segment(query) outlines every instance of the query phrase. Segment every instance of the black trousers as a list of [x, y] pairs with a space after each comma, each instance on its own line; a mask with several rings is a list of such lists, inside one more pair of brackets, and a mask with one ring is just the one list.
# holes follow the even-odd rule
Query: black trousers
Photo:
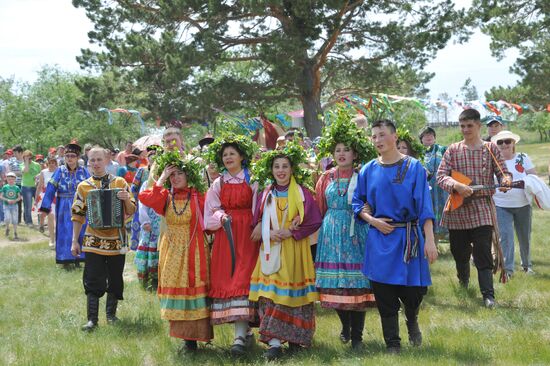
[[456, 263], [468, 263], [473, 252], [474, 263], [478, 270], [493, 269], [492, 244], [492, 236], [493, 226], [486, 225], [471, 229], [463, 230], [449, 230], [449, 238], [451, 251]]
[[123, 273], [125, 262], [125, 255], [121, 255], [107, 256], [89, 252], [86, 252], [85, 259], [85, 264], [83, 274], [83, 283], [86, 295], [91, 294], [101, 298], [106, 292], [114, 294], [118, 300], [123, 300]]
[[379, 313], [382, 318], [397, 316], [400, 308], [400, 299], [407, 309], [414, 310], [419, 308], [424, 296], [427, 292], [427, 287], [419, 286], [412, 286], [394, 285], [371, 281], [372, 288], [376, 299], [376, 302]]

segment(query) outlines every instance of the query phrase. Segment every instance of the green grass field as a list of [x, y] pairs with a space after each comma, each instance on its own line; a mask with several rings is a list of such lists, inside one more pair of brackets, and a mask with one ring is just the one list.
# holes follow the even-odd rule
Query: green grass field
[[[235, 362], [229, 357], [228, 349], [232, 341], [233, 329], [228, 326], [216, 327], [214, 342], [191, 356], [178, 354], [179, 342], [169, 337], [167, 323], [160, 319], [158, 302], [155, 295], [142, 290], [136, 279], [133, 254], [127, 256], [125, 275], [125, 299], [119, 307], [120, 322], [112, 327], [106, 324], [102, 298], [99, 329], [89, 335], [79, 330], [86, 317], [81, 270], [67, 272], [55, 267], [53, 254], [45, 240], [37, 243], [0, 243], [0, 365], [187, 365], [262, 364], [263, 345], [256, 345], [247, 358]], [[285, 356], [279, 364], [308, 365], [328, 364], [339, 365], [359, 365], [366, 364], [389, 365], [401, 364], [406, 365], [546, 365], [550, 363], [550, 213], [534, 210], [532, 255], [536, 276], [527, 276], [520, 270], [508, 284], [496, 284], [497, 309], [484, 310], [477, 285], [475, 269], [472, 269], [473, 284], [467, 291], [458, 287], [452, 258], [447, 243], [440, 244], [440, 258], [432, 267], [433, 284], [421, 308], [420, 324], [424, 337], [424, 346], [414, 349], [408, 346], [405, 323], [401, 318], [401, 331], [404, 347], [400, 356], [386, 356], [377, 310], [367, 311], [364, 339], [366, 346], [365, 351], [353, 352], [339, 341], [339, 322], [334, 312], [317, 308], [317, 327], [313, 348], [291, 357]], [[526, 145], [524, 149], [541, 165], [546, 158], [547, 145]], [[28, 228], [20, 228], [20, 237], [31, 236]], [[516, 250], [516, 264], [520, 256]]]

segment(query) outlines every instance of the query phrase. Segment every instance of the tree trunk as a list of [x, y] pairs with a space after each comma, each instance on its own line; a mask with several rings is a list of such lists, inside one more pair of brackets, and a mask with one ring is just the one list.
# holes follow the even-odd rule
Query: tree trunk
[[315, 70], [312, 61], [306, 61], [302, 73], [300, 83], [299, 83], [301, 95], [301, 99], [304, 112], [304, 123], [308, 136], [313, 139], [315, 137], [321, 135], [321, 121], [319, 117], [322, 113], [320, 98], [320, 76], [319, 72]]

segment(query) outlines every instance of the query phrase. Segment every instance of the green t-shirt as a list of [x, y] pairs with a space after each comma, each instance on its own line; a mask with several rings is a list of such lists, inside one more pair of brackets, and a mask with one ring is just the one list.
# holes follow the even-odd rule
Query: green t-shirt
[[[1, 193], [3, 198], [10, 200], [15, 200], [19, 197], [21, 190], [17, 185], [13, 185], [5, 184], [1, 189]], [[4, 201], [4, 204], [8, 204], [8, 203]]]
[[32, 160], [29, 164], [29, 171], [25, 173], [23, 172], [24, 166], [25, 168], [24, 163], [20, 164], [20, 167], [22, 174], [21, 186], [28, 187], [34, 187], [36, 186], [35, 182], [35, 178], [41, 171], [41, 166], [37, 163], [33, 161]]

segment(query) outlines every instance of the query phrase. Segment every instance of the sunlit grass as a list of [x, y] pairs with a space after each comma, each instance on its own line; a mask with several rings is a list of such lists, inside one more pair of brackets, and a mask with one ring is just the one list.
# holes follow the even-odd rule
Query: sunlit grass
[[[125, 300], [121, 302], [118, 314], [122, 321], [113, 327], [105, 323], [104, 297], [101, 301], [99, 330], [89, 334], [80, 331], [80, 327], [85, 321], [85, 298], [82, 287], [82, 270], [67, 272], [55, 266], [53, 253], [45, 241], [34, 244], [20, 244], [1, 247], [0, 284], [0, 365], [186, 365], [263, 364], [262, 354], [264, 347], [256, 344], [249, 356], [235, 363], [229, 356], [228, 349], [233, 337], [233, 329], [229, 326], [216, 327], [213, 344], [202, 348], [196, 355], [191, 356], [178, 354], [179, 342], [169, 337], [167, 323], [160, 319], [158, 303], [155, 295], [142, 290], [136, 279], [132, 254], [127, 256], [125, 275]], [[408, 346], [405, 323], [401, 317], [401, 335], [404, 348], [400, 356], [386, 356], [378, 314], [374, 309], [367, 312], [364, 340], [367, 346], [363, 352], [351, 352], [349, 345], [343, 345], [338, 341], [339, 322], [334, 312], [317, 308], [317, 327], [313, 347], [297, 355], [283, 358], [281, 364], [306, 365], [330, 364], [345, 365], [375, 364], [380, 365], [419, 365], [488, 364], [493, 365], [550, 364], [550, 255], [548, 249], [550, 214], [535, 209], [533, 231], [533, 257], [535, 276], [527, 276], [519, 270], [509, 284], [496, 284], [497, 309], [491, 311], [483, 308], [476, 280], [472, 281], [471, 289], [465, 290], [457, 286], [452, 257], [447, 244], [440, 244], [441, 257], [432, 267], [434, 283], [423, 303], [420, 315], [420, 323], [424, 336], [424, 345], [416, 350]], [[476, 272], [472, 267], [472, 278], [476, 279]]]

